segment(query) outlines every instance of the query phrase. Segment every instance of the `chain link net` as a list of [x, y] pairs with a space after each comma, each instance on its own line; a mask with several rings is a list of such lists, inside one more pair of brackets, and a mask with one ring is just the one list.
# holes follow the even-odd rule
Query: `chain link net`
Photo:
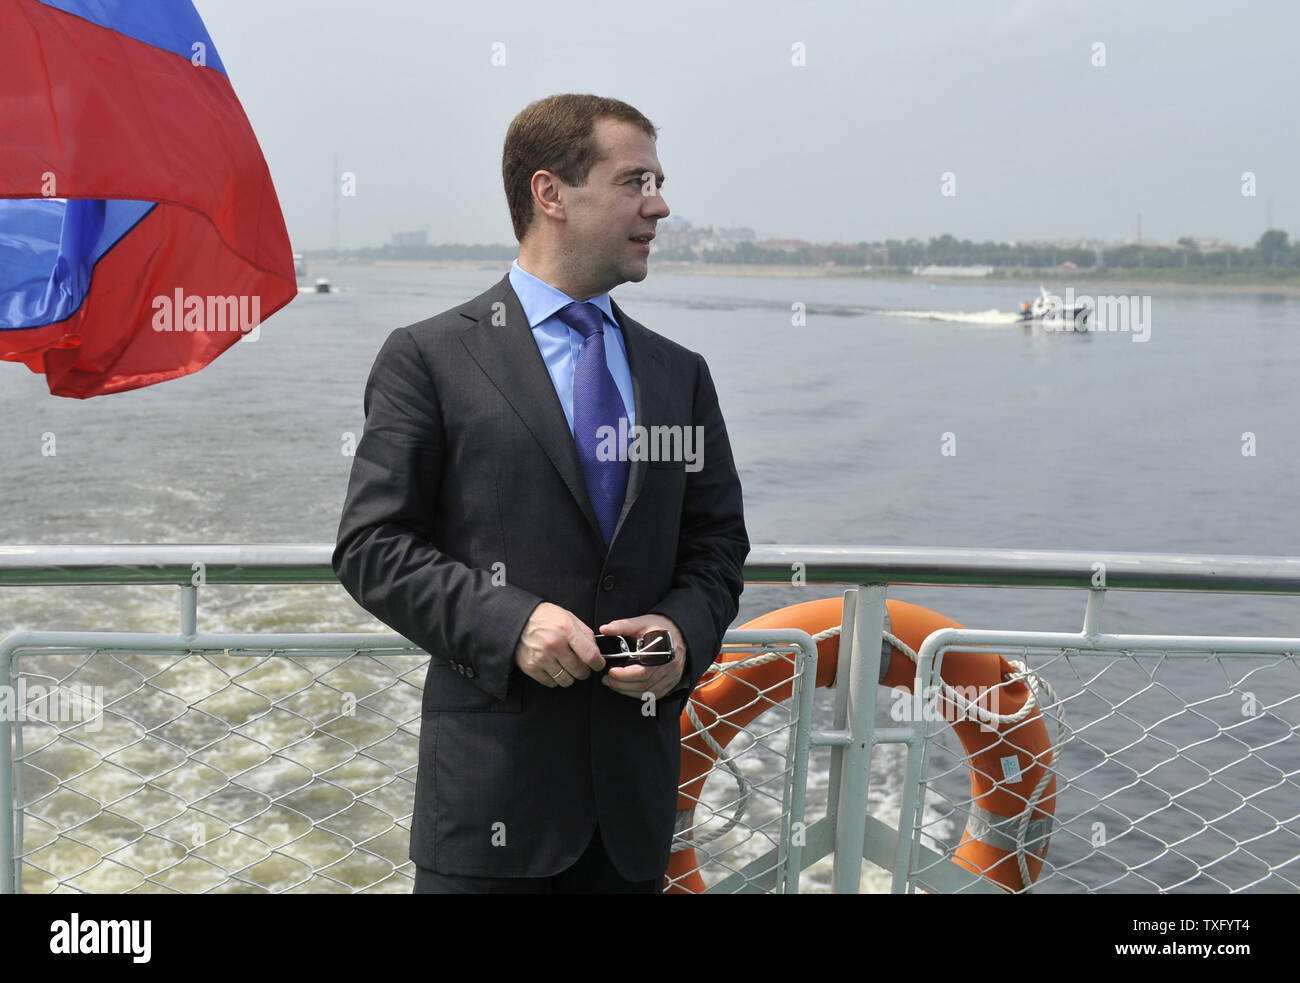
[[[673, 857], [691, 849], [705, 887], [730, 893], [772, 889], [780, 884], [779, 871], [792, 840], [801, 836], [803, 814], [792, 801], [795, 776], [795, 734], [801, 723], [798, 714], [800, 686], [812, 685], [797, 647], [770, 646], [757, 652], [750, 646], [723, 646], [723, 656], [687, 703], [688, 724], [683, 730], [683, 774], [707, 773], [703, 782], [682, 783], [678, 818]], [[691, 891], [690, 864], [684, 874], [668, 877], [669, 890]]]
[[[1057, 754], [1039, 756], [1056, 780], [1055, 794], [1042, 800], [1054, 808], [1049, 837], [1041, 824], [1024, 837], [1029, 854], [1046, 856], [1030, 890], [1041, 893], [1159, 893], [1292, 892], [1300, 888], [1300, 666], [1296, 653], [1174, 652], [1161, 649], [1095, 651], [998, 646], [1005, 658], [1025, 660], [1043, 682], [1035, 694]], [[941, 720], [927, 722], [926, 802], [934, 807], [912, 830], [943, 845], [943, 860], [920, 861], [911, 872], [920, 887], [937, 863], [950, 863], [974, 811], [978, 830], [981, 812], [972, 797], [968, 760], [951, 727]], [[979, 651], [956, 645], [948, 651]], [[1015, 823], [1001, 825], [1009, 836]]]
[[[426, 655], [409, 650], [126, 653], [97, 649], [17, 654], [15, 683], [30, 712], [17, 730], [14, 775], [22, 815], [18, 853], [27, 892], [410, 892], [413, 872], [407, 855]], [[1288, 892], [1300, 889], [1300, 665], [1295, 653], [1092, 651], [997, 646], [1003, 656], [1025, 662], [1045, 685], [1035, 698], [1056, 751], [1046, 765], [1057, 786], [1040, 801], [1055, 812], [1048, 836], [1038, 827], [1021, 831], [1029, 854], [1045, 856], [1031, 889], [1036, 892]], [[795, 809], [795, 741], [799, 685], [811, 685], [795, 652], [771, 646], [766, 657], [785, 663], [764, 685], [727, 666], [737, 695], [719, 718], [692, 699], [696, 719], [684, 732], [683, 761], [697, 760], [703, 785], [686, 785], [675, 848], [692, 847], [705, 885], [730, 891], [774, 889], [785, 854], [804, 819]], [[973, 811], [968, 757], [947, 721], [929, 721], [922, 819], [904, 824], [942, 859], [921, 855], [911, 874], [919, 887], [936, 864], [950, 864]], [[61, 694], [63, 713], [38, 713], [43, 692], [47, 711]], [[752, 645], [726, 649], [753, 657]]]
[[[407, 857], [423, 678], [429, 656], [400, 649], [316, 655], [305, 649], [244, 654], [186, 652], [134, 654], [110, 651], [16, 656], [17, 685], [26, 705], [14, 770], [23, 821], [19, 852], [23, 891], [234, 893], [410, 892], [414, 870]], [[94, 706], [94, 713], [50, 714], [48, 708], [69, 705], [70, 694]]]
[[[418, 750], [422, 687], [428, 656], [407, 649], [348, 651], [304, 649], [126, 653], [104, 650], [17, 653], [15, 687], [26, 705], [15, 752], [16, 800], [21, 803], [20, 883], [25, 892], [158, 893], [410, 893], [414, 871], [407, 855]], [[793, 761], [788, 753], [797, 713], [773, 691], [752, 689], [736, 712], [761, 716], [734, 734], [681, 834], [698, 848], [704, 874], [714, 883], [790, 840]], [[801, 658], [778, 645], [757, 658], [782, 661], [785, 693], [802, 677]], [[780, 858], [773, 858], [741, 881], [771, 880]], [[717, 718], [705, 730], [720, 735], [727, 718]], [[754, 646], [725, 647], [755, 657]]]

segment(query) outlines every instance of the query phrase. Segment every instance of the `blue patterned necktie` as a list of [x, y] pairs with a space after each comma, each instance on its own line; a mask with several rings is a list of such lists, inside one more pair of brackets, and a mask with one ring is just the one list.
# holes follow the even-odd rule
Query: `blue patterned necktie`
[[[582, 335], [584, 340], [577, 359], [573, 390], [574, 437], [589, 495], [607, 545], [611, 540], [623, 505], [628, 480], [629, 466], [626, 460], [600, 460], [597, 455], [601, 427], [611, 427], [617, 438], [620, 417], [626, 417], [626, 409], [607, 364], [602, 310], [588, 302], [572, 302], [557, 312], [557, 317]], [[605, 442], [607, 447], [618, 447], [617, 440]]]

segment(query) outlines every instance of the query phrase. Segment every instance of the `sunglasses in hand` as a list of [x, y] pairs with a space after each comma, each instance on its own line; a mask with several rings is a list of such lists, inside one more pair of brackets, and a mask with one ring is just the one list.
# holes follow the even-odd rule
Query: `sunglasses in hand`
[[652, 629], [640, 637], [617, 635], [596, 635], [596, 642], [608, 668], [633, 665], [658, 666], [670, 663], [674, 659], [675, 651], [670, 633], [665, 629]]

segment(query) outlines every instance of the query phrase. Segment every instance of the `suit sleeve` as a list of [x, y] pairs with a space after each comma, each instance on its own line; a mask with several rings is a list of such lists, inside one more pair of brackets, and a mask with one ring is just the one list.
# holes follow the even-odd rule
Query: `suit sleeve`
[[737, 614], [739, 597], [743, 589], [743, 565], [750, 549], [743, 516], [743, 497], [717, 395], [706, 361], [697, 354], [697, 370], [694, 397], [694, 425], [703, 428], [704, 439], [701, 470], [687, 473], [673, 582], [670, 590], [650, 611], [670, 617], [679, 627], [687, 648], [687, 661], [681, 682], [670, 696], [689, 694], [715, 659], [724, 633]]
[[354, 459], [331, 565], [341, 584], [364, 609], [421, 648], [450, 662], [499, 700], [506, 696], [516, 643], [529, 616], [542, 599], [511, 585], [493, 584], [491, 571], [471, 568], [441, 552], [433, 540], [433, 510], [438, 500], [445, 452], [444, 422], [433, 377], [408, 329], [394, 330], [378, 354], [365, 389], [365, 428]]

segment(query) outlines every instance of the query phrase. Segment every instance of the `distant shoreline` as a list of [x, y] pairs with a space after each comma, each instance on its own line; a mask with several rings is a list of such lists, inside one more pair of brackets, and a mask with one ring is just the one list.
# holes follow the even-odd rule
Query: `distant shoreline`
[[[865, 271], [859, 268], [798, 265], [760, 265], [692, 263], [677, 261], [655, 261], [652, 256], [650, 268], [651, 276], [656, 272], [698, 276], [757, 276], [779, 278], [834, 278], [876, 280], [890, 282], [1003, 285], [1013, 288], [1030, 288], [1040, 283], [1048, 288], [1073, 286], [1077, 294], [1099, 287], [1111, 293], [1158, 290], [1236, 294], [1245, 293], [1285, 295], [1300, 294], [1300, 283], [1241, 283], [1185, 282], [1171, 279], [1131, 278], [1112, 273], [1104, 274], [1076, 271], [1067, 277], [1055, 270], [1023, 273], [1017, 272], [995, 277], [937, 276], [917, 276], [887, 271]], [[308, 259], [309, 265], [367, 265], [383, 267], [458, 268], [507, 269], [509, 262], [478, 260], [365, 260], [344, 258], [338, 260]]]

